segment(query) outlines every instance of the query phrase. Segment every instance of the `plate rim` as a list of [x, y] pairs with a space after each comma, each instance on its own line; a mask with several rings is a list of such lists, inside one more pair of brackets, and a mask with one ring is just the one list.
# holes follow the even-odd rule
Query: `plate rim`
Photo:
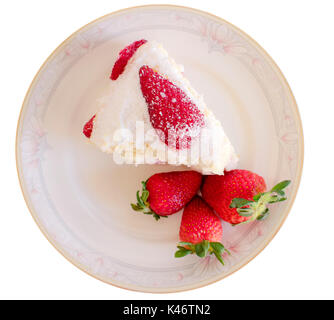
[[[226, 20], [209, 12], [191, 7], [167, 4], [152, 4], [146, 5], [133, 6], [111, 12], [89, 22], [74, 32], [58, 45], [45, 60], [38, 70], [29, 86], [22, 103], [19, 115], [16, 132], [15, 150], [16, 166], [19, 183], [26, 205], [33, 219], [42, 233], [52, 246], [67, 260], [76, 267], [90, 276], [105, 283], [119, 288], [137, 292], [152, 293], [173, 293], [186, 291], [204, 287], [217, 282], [233, 274], [240, 269], [245, 266], [261, 253], [268, 245], [277, 234], [286, 220], [295, 201], [300, 185], [303, 170], [304, 158], [304, 138], [302, 122], [297, 103], [289, 84], [281, 70], [273, 59], [261, 45], [245, 32], [233, 24]], [[296, 176], [295, 187], [291, 195], [291, 200], [289, 205], [283, 213], [283, 219], [271, 236], [258, 247], [254, 254], [250, 255], [245, 262], [241, 263], [231, 273], [219, 276], [218, 278], [199, 281], [194, 284], [186, 285], [179, 287], [161, 288], [157, 287], [150, 287], [128, 284], [123, 284], [119, 281], [103, 279], [103, 277], [92, 274], [83, 264], [68, 255], [62, 248], [52, 241], [44, 227], [39, 221], [38, 214], [34, 211], [29, 199], [28, 193], [25, 188], [21, 165], [21, 160], [18, 142], [20, 139], [25, 107], [29, 97], [40, 75], [49, 61], [54, 57], [61, 48], [81, 31], [97, 22], [101, 21], [106, 18], [121, 13], [141, 9], [150, 9], [150, 8], [173, 9], [179, 9], [191, 12], [195, 14], [210, 17], [229, 25], [236, 30], [251, 42], [269, 61], [273, 69], [284, 83], [292, 99], [292, 107], [296, 117], [296, 126], [299, 130], [298, 135], [299, 143], [299, 156]]]

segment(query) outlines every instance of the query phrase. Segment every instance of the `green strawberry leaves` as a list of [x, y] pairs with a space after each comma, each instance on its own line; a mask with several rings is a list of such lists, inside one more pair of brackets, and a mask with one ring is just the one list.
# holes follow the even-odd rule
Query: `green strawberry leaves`
[[250, 200], [251, 201], [241, 198], [234, 198], [231, 203], [230, 207], [233, 208], [240, 208], [245, 206], [249, 204], [254, 201]]
[[146, 188], [146, 185], [147, 181], [142, 181], [142, 192], [141, 196], [139, 189], [136, 194], [137, 202], [136, 204], [131, 203], [131, 206], [134, 211], [138, 211], [148, 215], [152, 215], [157, 221], [162, 217], [167, 219], [167, 216], [161, 216], [152, 211], [150, 208], [149, 202], [147, 201], [149, 196], [149, 192]]
[[289, 180], [285, 180], [275, 185], [270, 191], [258, 194], [253, 197], [253, 200], [249, 200], [241, 198], [236, 198], [231, 201], [230, 208], [236, 208], [239, 215], [245, 217], [249, 217], [249, 219], [236, 225], [247, 223], [256, 220], [263, 221], [269, 214], [269, 209], [266, 205], [284, 201], [287, 199], [284, 189], [292, 182]]
[[211, 242], [207, 240], [203, 240], [202, 242], [195, 244], [193, 244], [189, 242], [179, 242], [177, 247], [178, 249], [175, 253], [175, 258], [178, 258], [183, 257], [189, 254], [196, 254], [198, 257], [203, 258], [207, 256], [209, 254], [214, 254], [219, 261], [220, 261], [223, 266], [224, 262], [222, 256], [224, 252], [230, 253], [224, 246], [224, 245], [219, 242]]
[[209, 250], [210, 246], [210, 242], [206, 240], [202, 240], [204, 241], [199, 244], [195, 245], [195, 249], [196, 255], [202, 258], [206, 256]]
[[[281, 182], [274, 186], [271, 190], [271, 192], [281, 192], [292, 182], [289, 180], [285, 180]], [[284, 196], [284, 191], [283, 194]]]
[[212, 251], [211, 255], [213, 253], [220, 262], [224, 265], [224, 262], [222, 258], [223, 253], [226, 252], [230, 255], [230, 252], [219, 242], [212, 242], [211, 245]]
[[183, 257], [191, 253], [192, 251], [180, 246], [177, 246], [179, 250], [176, 252], [175, 253], [175, 257], [178, 258]]

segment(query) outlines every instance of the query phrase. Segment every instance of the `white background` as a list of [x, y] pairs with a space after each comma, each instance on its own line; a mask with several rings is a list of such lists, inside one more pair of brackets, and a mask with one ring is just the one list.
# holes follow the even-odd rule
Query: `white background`
[[1, 206], [0, 235], [0, 299], [208, 299], [282, 299], [334, 298], [334, 235], [333, 174], [334, 154], [333, 150], [334, 106], [333, 100], [334, 86], [334, 36], [333, 1], [318, 0], [314, 1], [223, 0], [161, 1], [154, 2], [190, 6], [216, 14], [236, 25], [250, 35], [264, 47], [275, 60], [285, 75], [296, 97], [303, 123], [305, 139], [305, 158], [302, 182], [291, 213], [279, 233], [262, 253], [246, 266], [231, 276], [219, 282], [203, 288], [177, 294], [157, 295], [132, 292], [111, 286], [94, 279], [73, 266], [54, 249], [44, 237], [28, 212], [19, 187], [15, 162], [15, 145], [16, 125], [23, 99], [33, 77], [43, 62], [58, 45], [73, 32], [90, 21], [115, 10], [132, 6], [152, 3], [151, 1], [69, 0], [46, 1], [41, 0], [27, 1], [1, 1], [0, 8], [0, 63], [1, 131], [0, 182]]

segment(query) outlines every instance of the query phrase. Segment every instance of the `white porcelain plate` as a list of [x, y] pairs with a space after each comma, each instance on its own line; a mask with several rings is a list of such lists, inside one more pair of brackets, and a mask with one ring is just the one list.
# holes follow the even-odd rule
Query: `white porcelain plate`
[[[18, 126], [17, 145], [17, 166], [24, 196], [35, 220], [50, 242], [71, 262], [94, 277], [123, 288], [152, 292], [172, 292], [199, 287], [223, 278], [243, 266], [260, 252], [274, 236], [286, 217], [295, 197], [301, 176], [303, 157], [303, 140], [301, 123], [295, 101], [287, 83], [278, 68], [264, 50], [244, 33], [220, 18], [189, 8], [161, 5], [132, 8], [110, 14], [87, 25], [64, 41], [47, 60], [33, 81], [24, 102]], [[273, 207], [271, 215], [267, 220], [233, 228], [223, 222], [223, 242], [231, 252], [223, 268], [214, 258], [199, 259], [194, 255], [179, 259], [174, 259], [181, 213], [159, 221], [131, 210], [129, 203], [135, 201], [135, 192], [140, 186], [140, 181], [159, 171], [168, 171], [175, 168], [164, 165], [156, 166], [145, 165], [137, 167], [129, 165], [121, 166], [114, 164], [112, 156], [103, 153], [89, 143], [82, 133], [83, 124], [95, 113], [95, 102], [105, 85], [119, 51], [131, 42], [142, 38], [160, 41], [173, 58], [185, 67], [185, 75], [199, 92], [203, 94], [208, 105], [220, 120], [240, 156], [239, 167], [252, 170], [262, 175], [270, 186], [283, 179], [292, 179], [287, 201]]]

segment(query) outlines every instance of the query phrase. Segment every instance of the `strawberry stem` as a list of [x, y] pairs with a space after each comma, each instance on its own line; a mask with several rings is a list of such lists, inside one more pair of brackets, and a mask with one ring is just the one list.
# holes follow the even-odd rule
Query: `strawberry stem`
[[230, 256], [230, 252], [226, 249], [222, 243], [218, 242], [211, 242], [207, 240], [203, 240], [202, 242], [195, 244], [188, 242], [179, 242], [177, 246], [178, 249], [175, 253], [175, 258], [178, 258], [183, 257], [189, 254], [196, 254], [198, 257], [203, 258], [207, 256], [209, 254], [214, 254], [223, 266], [224, 262], [222, 256], [224, 252], [227, 252]]
[[232, 226], [248, 223], [252, 221], [257, 220], [261, 221], [268, 217], [269, 211], [268, 204], [270, 204], [285, 201], [287, 198], [285, 194], [284, 189], [292, 182], [289, 180], [284, 180], [273, 187], [270, 191], [263, 193], [259, 193], [254, 196], [252, 200], [249, 200], [241, 198], [235, 198], [231, 201], [230, 208], [236, 208], [236, 209], [240, 216], [250, 218], [245, 221]]
[[157, 214], [153, 211], [151, 209], [148, 201], [147, 200], [149, 196], [149, 192], [146, 188], [146, 185], [147, 181], [142, 181], [142, 192], [141, 196], [139, 189], [136, 194], [137, 202], [136, 204], [131, 203], [131, 206], [134, 211], [138, 211], [148, 215], [152, 215], [155, 219], [157, 222], [161, 217], [166, 218], [168, 217], [166, 216], [161, 216]]

